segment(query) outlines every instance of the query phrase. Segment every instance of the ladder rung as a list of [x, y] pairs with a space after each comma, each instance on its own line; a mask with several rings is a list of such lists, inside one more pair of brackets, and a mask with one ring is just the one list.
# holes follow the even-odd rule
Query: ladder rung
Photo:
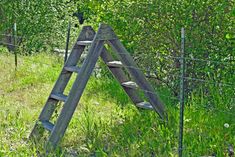
[[66, 96], [62, 94], [51, 94], [50, 98], [54, 99], [65, 102], [67, 100], [67, 96]]
[[130, 88], [136, 89], [137, 87], [138, 89], [138, 85], [134, 82], [130, 81], [126, 82], [123, 82], [122, 85], [123, 86]]
[[68, 67], [64, 67], [64, 69], [70, 72], [74, 72], [78, 73], [80, 70], [80, 68], [76, 66], [66, 66]]
[[47, 121], [43, 121], [41, 122], [43, 126], [46, 130], [47, 130], [51, 132], [53, 130], [54, 124], [50, 123], [52, 122]]
[[123, 65], [121, 61], [109, 61], [111, 62], [107, 62], [107, 65], [110, 67], [123, 67]]
[[136, 106], [142, 108], [147, 109], [151, 109], [152, 110], [153, 109], [152, 105], [148, 102], [139, 102], [141, 103], [137, 103]]
[[77, 44], [82, 46], [91, 45], [93, 41], [78, 41]]

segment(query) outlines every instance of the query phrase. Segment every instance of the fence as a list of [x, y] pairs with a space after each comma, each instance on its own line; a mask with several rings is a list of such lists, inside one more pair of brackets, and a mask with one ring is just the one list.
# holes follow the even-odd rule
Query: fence
[[[16, 23], [14, 23], [14, 28], [13, 26], [12, 34], [9, 33], [9, 34], [4, 33], [0, 34], [0, 45], [2, 45], [7, 46], [8, 50], [13, 51], [15, 55], [15, 68], [17, 68], [17, 53], [16, 49], [20, 46], [19, 45], [22, 41], [23, 37], [21, 36], [17, 36], [17, 30]], [[71, 27], [71, 23], [69, 20], [67, 32], [66, 44], [65, 51], [62, 50], [63, 52], [64, 54], [64, 63], [65, 63], [68, 57], [69, 49], [70, 35]], [[60, 50], [57, 52], [62, 53], [59, 51], [61, 51], [59, 48], [58, 50]], [[57, 49], [53, 50], [56, 51], [57, 51]]]
[[[201, 78], [197, 77], [193, 77], [193, 72], [197, 72], [197, 68], [189, 72], [186, 66], [193, 61], [198, 63], [202, 62], [211, 64], [208, 68], [212, 68], [212, 64], [217, 64], [229, 66], [233, 69], [230, 73], [234, 73], [233, 77], [235, 76], [234, 69], [235, 66], [234, 55], [228, 59], [220, 60], [213, 60], [207, 59], [186, 57], [187, 51], [185, 51], [185, 34], [184, 29], [182, 29], [181, 38], [181, 56], [162, 55], [157, 54], [164, 58], [178, 60], [181, 66], [180, 65], [178, 76], [173, 76], [180, 81], [179, 89], [180, 93], [177, 97], [159, 94], [162, 99], [164, 97], [171, 100], [178, 101], [180, 110], [179, 115], [179, 131], [175, 135], [178, 139], [178, 153], [180, 157], [185, 156], [233, 156], [234, 152], [234, 144], [233, 137], [224, 139], [223, 134], [234, 136], [235, 126], [234, 115], [235, 117], [235, 83], [231, 81], [226, 81], [216, 78], [211, 79], [205, 75], [201, 75]], [[145, 73], [148, 78], [154, 78], [159, 79], [159, 76], [153, 71], [147, 67], [144, 69], [137, 68]], [[198, 117], [199, 121], [193, 125], [189, 126], [188, 122], [193, 120], [196, 121], [194, 113], [200, 116], [204, 114], [209, 114], [204, 117]], [[189, 84], [198, 85], [194, 90], [187, 90], [187, 85]], [[190, 139], [192, 142], [196, 140], [196, 144], [189, 141], [190, 133], [195, 135], [191, 137], [197, 139]], [[184, 112], [190, 112], [187, 110], [192, 110], [186, 119]], [[217, 69], [211, 69], [213, 73], [217, 73]], [[207, 118], [211, 118], [205, 123], [203, 118]], [[205, 148], [195, 149], [201, 145]], [[217, 140], [217, 146], [212, 144]], [[187, 140], [184, 140], [183, 136], [187, 136]], [[123, 66], [130, 68], [135, 68], [137, 67]], [[218, 116], [217, 121], [213, 120]], [[150, 91], [142, 90], [145, 92], [152, 92]], [[185, 131], [185, 121], [187, 126]], [[221, 146], [218, 144], [218, 140], [222, 140], [219, 142]], [[150, 75], [153, 72], [155, 76]], [[209, 124], [213, 122], [213, 126]], [[224, 100], [224, 97], [229, 100]], [[184, 72], [187, 71], [187, 75]], [[230, 79], [234, 81], [234, 78]], [[185, 104], [191, 104], [186, 106]], [[193, 131], [194, 128], [197, 131]], [[198, 136], [198, 140], [196, 136]]]
[[[190, 77], [185, 76], [185, 71], [186, 67], [185, 66], [187, 61], [206, 62], [208, 62], [214, 64], [222, 64], [234, 67], [235, 63], [233, 58], [233, 60], [228, 62], [203, 59], [197, 58], [189, 58], [185, 57], [185, 51], [184, 53], [185, 45], [185, 37], [184, 30], [182, 27], [181, 34], [181, 56], [179, 57], [164, 55], [165, 58], [172, 58], [180, 61], [180, 77], [179, 75], [180, 83], [180, 92], [179, 101], [180, 105], [179, 126], [179, 137], [178, 152], [180, 157], [185, 156], [201, 156], [204, 154], [197, 154], [191, 150], [190, 149], [190, 145], [189, 148], [185, 146], [183, 146], [183, 142], [184, 142], [183, 138], [185, 118], [184, 117], [184, 110], [186, 101], [185, 98], [186, 97], [188, 98], [190, 93], [184, 93], [186, 92], [185, 88], [185, 84], [188, 82], [199, 82], [205, 84], [209, 84], [217, 88], [221, 88], [221, 86], [224, 86], [231, 89], [231, 101], [229, 104], [231, 105], [229, 109], [225, 106], [225, 104], [219, 108], [213, 107], [208, 106], [210, 105], [200, 106], [194, 107], [195, 112], [201, 112], [203, 108], [207, 111], [209, 107], [210, 112], [215, 112], [224, 114], [230, 116], [235, 116], [235, 109], [234, 111], [235, 103], [234, 99], [235, 97], [235, 86], [234, 82], [220, 82], [212, 80], [198, 78]], [[208, 155], [215, 156], [219, 156], [223, 155], [232, 156], [234, 155], [234, 149], [233, 147], [234, 143], [226, 141], [227, 143], [227, 153], [223, 154], [216, 154], [216, 152], [211, 152], [211, 154], [206, 154]], [[234, 130], [235, 122], [230, 120], [230, 124], [226, 123], [224, 123], [224, 127], [226, 128], [233, 127]], [[198, 136], [202, 136], [203, 134], [203, 138], [209, 138], [206, 134], [202, 132], [203, 133], [198, 133]], [[183, 156], [183, 151], [187, 152]], [[197, 144], [200, 145], [200, 143]]]
[[[0, 34], [1, 36], [6, 38], [7, 39], [4, 43], [4, 41], [0, 41], [0, 44], [6, 45], [8, 48], [8, 49], [12, 51], [16, 49], [17, 46], [18, 48], [18, 39], [22, 39], [21, 37], [17, 36], [17, 26], [15, 22], [13, 26], [13, 32], [12, 30], [13, 34], [12, 35], [10, 34]], [[14, 51], [15, 57], [15, 68], [17, 68], [17, 61], [18, 63], [17, 58], [17, 51]], [[2, 39], [1, 37], [0, 39]]]

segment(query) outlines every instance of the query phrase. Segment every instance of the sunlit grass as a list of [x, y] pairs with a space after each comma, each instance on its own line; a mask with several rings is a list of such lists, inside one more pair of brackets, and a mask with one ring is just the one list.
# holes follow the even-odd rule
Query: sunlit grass
[[[156, 113], [149, 111], [136, 109], [116, 81], [111, 78], [107, 77], [96, 78], [92, 76], [89, 82], [61, 144], [62, 148], [62, 152], [55, 152], [56, 156], [96, 156], [161, 156], [165, 157], [172, 156], [177, 156], [178, 138], [178, 125], [179, 105], [177, 101], [172, 101], [166, 98], [161, 97], [167, 106], [169, 119], [167, 123], [161, 121]], [[14, 65], [14, 56], [8, 53], [2, 53], [0, 56], [0, 115], [0, 156], [35, 156], [39, 153], [43, 152], [43, 143], [39, 146], [35, 146], [31, 142], [27, 142], [27, 138], [58, 76], [63, 64], [63, 59], [47, 54], [40, 54], [32, 56], [19, 56], [19, 64], [16, 72]], [[208, 101], [207, 97], [201, 92], [192, 93], [185, 109], [184, 146], [184, 156], [197, 156], [210, 155], [214, 153], [218, 156], [226, 156], [228, 144], [235, 145], [235, 133], [234, 106], [220, 97], [218, 91], [214, 89], [213, 98], [215, 105], [211, 107], [205, 107]], [[168, 89], [160, 89], [160, 95], [166, 95], [171, 96]], [[229, 124], [228, 128], [224, 127], [225, 122]], [[72, 81], [67, 89], [72, 86]], [[227, 93], [227, 99], [231, 99]]]

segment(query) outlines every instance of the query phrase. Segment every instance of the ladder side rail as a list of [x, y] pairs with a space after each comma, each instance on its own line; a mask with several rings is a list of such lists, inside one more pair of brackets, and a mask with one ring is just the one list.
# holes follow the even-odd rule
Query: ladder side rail
[[[111, 72], [116, 79], [117, 79], [121, 86], [122, 84], [122, 82], [126, 82], [129, 81], [128, 77], [127, 77], [122, 68], [116, 68], [108, 67]], [[139, 92], [135, 89], [130, 88], [126, 88], [122, 86], [124, 90], [130, 98], [134, 104], [136, 104], [142, 102], [144, 101], [138, 96], [140, 95], [136, 94]], [[106, 64], [110, 61], [113, 61], [114, 59], [109, 53], [105, 47], [104, 48], [101, 54], [102, 61], [103, 60]]]
[[[66, 72], [63, 68], [50, 94], [50, 95], [53, 93], [63, 93], [64, 90], [72, 75], [72, 73]], [[49, 121], [53, 113], [56, 108], [58, 101], [49, 98], [51, 97], [49, 96], [44, 107], [41, 112], [39, 116], [39, 121]], [[85, 48], [85, 46], [81, 46], [77, 45], [77, 42], [74, 45], [70, 55], [68, 59], [65, 64], [65, 66], [76, 65], [82, 53]], [[92, 40], [94, 36], [94, 32], [93, 32], [91, 27], [89, 26], [84, 26], [78, 38], [77, 37], [77, 41], [83, 40]], [[36, 131], [39, 129], [38, 123], [37, 121], [32, 131], [29, 136], [30, 138], [34, 136], [34, 137], [38, 136], [39, 132], [40, 131]], [[43, 133], [43, 130], [41, 130], [41, 133]]]
[[154, 89], [151, 86], [147, 81], [143, 73], [137, 68], [136, 68], [137, 66], [132, 58], [128, 52], [119, 40], [120, 39], [116, 39], [114, 40], [109, 40], [108, 43], [115, 52], [117, 53], [121, 60], [127, 68], [129, 72], [134, 79], [138, 86], [144, 90], [145, 95], [149, 100], [154, 109], [156, 110], [159, 115], [162, 119], [167, 118], [166, 112], [164, 107], [159, 97], [155, 94], [152, 93], [154, 93]]
[[[39, 116], [38, 121], [49, 121], [55, 110], [58, 103], [58, 101], [50, 98], [50, 95], [54, 93], [62, 93], [64, 90], [72, 75], [72, 73], [65, 72], [63, 68], [62, 70], [47, 100], [44, 107], [43, 108]], [[70, 55], [66, 63], [66, 65], [72, 64], [68, 61], [72, 60], [79, 59], [79, 54], [81, 53], [82, 49], [73, 49], [73, 50]], [[40, 135], [38, 134], [42, 134], [44, 130], [40, 128], [39, 124], [38, 123], [40, 122], [36, 122], [36, 123], [30, 135], [29, 136], [30, 138], [34, 136], [35, 137]], [[38, 129], [39, 130], [40, 129], [40, 133], [39, 133]]]
[[[63, 93], [63, 92], [67, 85], [73, 73], [65, 71], [64, 68], [63, 68], [52, 90], [50, 94], [50, 95], [54, 93]], [[55, 109], [56, 105], [59, 102], [54, 100], [53, 100], [49, 97], [47, 100], [46, 105], [41, 113], [39, 117], [39, 120], [45, 121], [43, 120], [49, 120], [51, 117]], [[76, 64], [76, 63], [79, 59], [81, 55], [84, 48], [84, 47], [79, 46], [79, 48], [73, 49], [65, 65], [66, 66], [72, 65]]]
[[[83, 40], [93, 40], [94, 34], [95, 34], [90, 26], [84, 26], [76, 42], [73, 47], [71, 54], [70, 54], [68, 59], [63, 67], [76, 65], [81, 56], [81, 55], [85, 48], [85, 46], [78, 45], [77, 42]], [[72, 73], [68, 72], [63, 68], [57, 81], [56, 82], [54, 87], [51, 93], [63, 93], [63, 92], [67, 85], [72, 75]], [[54, 105], [50, 102], [54, 102], [48, 98], [46, 105], [49, 107], [44, 107], [44, 109], [39, 117], [39, 120], [49, 120], [51, 117], [55, 109], [56, 105]]]
[[[99, 29], [98, 32], [99, 33], [96, 38], [99, 40], [106, 40], [117, 39], [117, 37], [113, 31], [112, 32], [112, 28], [105, 24], [101, 24]], [[120, 85], [123, 85], [120, 83], [127, 82], [129, 79], [124, 72], [122, 68], [115, 68], [108, 66], [109, 69], [117, 80], [119, 81]], [[133, 103], [138, 104], [136, 103], [142, 102], [142, 101], [138, 94], [136, 89], [128, 88], [122, 86], [124, 90], [128, 95], [133, 102]], [[103, 61], [107, 64], [109, 61], [113, 61], [114, 60], [112, 56], [113, 55], [110, 55], [106, 48], [107, 47], [104, 47], [102, 52], [100, 56]]]
[[65, 132], [68, 126], [74, 112], [76, 108], [81, 97], [85, 87], [98, 59], [102, 50], [104, 45], [104, 41], [100, 40], [102, 41], [93, 41], [86, 59], [85, 60], [77, 77], [73, 85], [67, 100], [65, 103], [63, 108], [53, 129], [50, 136], [49, 135], [48, 145], [47, 145], [49, 149], [54, 148], [55, 148], [57, 144], [64, 135]]

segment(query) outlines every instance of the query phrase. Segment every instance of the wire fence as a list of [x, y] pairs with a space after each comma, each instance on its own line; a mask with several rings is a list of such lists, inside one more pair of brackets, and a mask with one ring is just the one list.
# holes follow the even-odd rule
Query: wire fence
[[[211, 80], [207, 80], [198, 78], [190, 77], [184, 77], [184, 79], [189, 80], [203, 82], [217, 85], [221, 86], [225, 86], [234, 87], [235, 85], [235, 84], [234, 84], [230, 82], [218, 82]], [[133, 67], [135, 66], [130, 66], [122, 65], [122, 67], [127, 68], [139, 70], [146, 73], [147, 72], [154, 73], [156, 73], [156, 71], [147, 70], [143, 68]], [[153, 75], [148, 75], [146, 74], [146, 77], [153, 78], [158, 78], [157, 76]], [[179, 77], [179, 76], [171, 74], [171, 76], [178, 77]], [[230, 64], [231, 66], [233, 65], [231, 64]]]
[[[219, 61], [206, 59], [202, 59], [191, 57], [193, 58], [185, 57], [182, 59], [189, 61], [194, 61], [203, 62], [207, 62], [219, 64], [231, 65], [233, 63], [230, 63], [235, 61], [233, 58], [233, 60], [225, 61]], [[183, 58], [176, 56], [168, 55], [160, 54], [161, 53], [157, 54], [158, 57], [162, 57], [166, 58], [177, 59], [179, 60]]]
[[[235, 95], [235, 86], [234, 82], [224, 81], [216, 78], [211, 79], [205, 75], [201, 78], [191, 77], [194, 75], [185, 76], [181, 77], [180, 75], [182, 72], [174, 74], [167, 74], [174, 77], [175, 79], [182, 80], [183, 84], [189, 83], [194, 84], [199, 84], [198, 83], [205, 84], [201, 86], [207, 87], [204, 85], [211, 85], [215, 87], [215, 88], [219, 88], [224, 87], [224, 89], [232, 89], [231, 98], [234, 102], [229, 102], [229, 104], [234, 106], [229, 108], [224, 104], [220, 104], [220, 107], [216, 106], [205, 105], [205, 103], [208, 103], [208, 100], [202, 100], [204, 98], [199, 98], [201, 105], [197, 106], [187, 106], [185, 110], [192, 110], [199, 113], [205, 111], [209, 114], [210, 111], [213, 115], [209, 115], [213, 118], [216, 117], [214, 115], [222, 114], [227, 117], [235, 117], [235, 103], [234, 99]], [[222, 60], [215, 60], [196, 58], [184, 57], [180, 56], [163, 55], [159, 53], [157, 56], [162, 58], [171, 59], [179, 61], [182, 66], [182, 61], [183, 59], [186, 63], [194, 61], [195, 62], [202, 63], [200, 62], [210, 63], [208, 67], [212, 64], [225, 65], [231, 67], [235, 67], [234, 56], [226, 57], [219, 57], [222, 58], [227, 58]], [[180, 131], [173, 135], [179, 137], [179, 146], [178, 151], [180, 157], [185, 156], [196, 156], [209, 155], [216, 156], [216, 150], [214, 150], [214, 153], [208, 154], [199, 154], [200, 150], [197, 155], [193, 149], [194, 148], [190, 148], [190, 144], [187, 143], [188, 147], [183, 145], [183, 139], [184, 125], [185, 121], [183, 110], [180, 115], [182, 121], [181, 122]], [[209, 124], [204, 124], [199, 122], [197, 127], [200, 127], [203, 131], [198, 133], [198, 137], [208, 137], [210, 132], [213, 132], [213, 129], [218, 129], [216, 125], [211, 127]], [[187, 98], [190, 93], [184, 93], [187, 91], [183, 88], [178, 91], [182, 91], [187, 99], [184, 99], [184, 96], [179, 97], [172, 97], [168, 95], [160, 95], [160, 97], [164, 97], [178, 101], [178, 103], [181, 102], [185, 103], [191, 100]], [[232, 145], [235, 144], [230, 141], [225, 141], [230, 144], [230, 149], [227, 151], [225, 151], [225, 154], [234, 154], [234, 149]], [[129, 68], [139, 70], [146, 72], [146, 69], [143, 69], [131, 66], [124, 66], [125, 68]], [[228, 125], [235, 130], [235, 122], [233, 121]], [[208, 146], [208, 151], [211, 150], [210, 144], [203, 144]], [[141, 91], [148, 92], [154, 94], [154, 92], [143, 90]], [[209, 69], [212, 71], [216, 72], [216, 69]], [[121, 55], [127, 55], [124, 53], [119, 53]], [[149, 70], [149, 73], [154, 73], [153, 71]], [[180, 106], [181, 109], [184, 108], [184, 106]], [[184, 135], [189, 136], [189, 134], [187, 133]], [[152, 76], [158, 78], [160, 76]], [[198, 145], [200, 145], [200, 141], [198, 141]], [[202, 129], [202, 128], [206, 128], [207, 130]], [[182, 69], [178, 69], [179, 72]], [[196, 72], [193, 69], [192, 72]], [[224, 127], [229, 127], [227, 126], [221, 126]], [[209, 101], [214, 101], [213, 99]], [[207, 101], [203, 103], [202, 101]], [[195, 115], [191, 115], [192, 117]], [[226, 124], [228, 124], [224, 122]]]
[[21, 39], [22, 38], [26, 38], [24, 37], [15, 35], [7, 34], [0, 34], [0, 36], [5, 37], [19, 38]]
[[12, 51], [16, 51], [14, 50], [19, 47], [19, 40], [23, 38], [20, 36], [13, 35], [7, 34], [0, 34], [0, 36], [2, 36], [2, 38], [0, 38], [1, 39], [3, 39], [5, 37], [6, 37], [8, 38], [4, 40], [0, 40], [0, 45], [8, 46], [12, 46], [8, 48]]

